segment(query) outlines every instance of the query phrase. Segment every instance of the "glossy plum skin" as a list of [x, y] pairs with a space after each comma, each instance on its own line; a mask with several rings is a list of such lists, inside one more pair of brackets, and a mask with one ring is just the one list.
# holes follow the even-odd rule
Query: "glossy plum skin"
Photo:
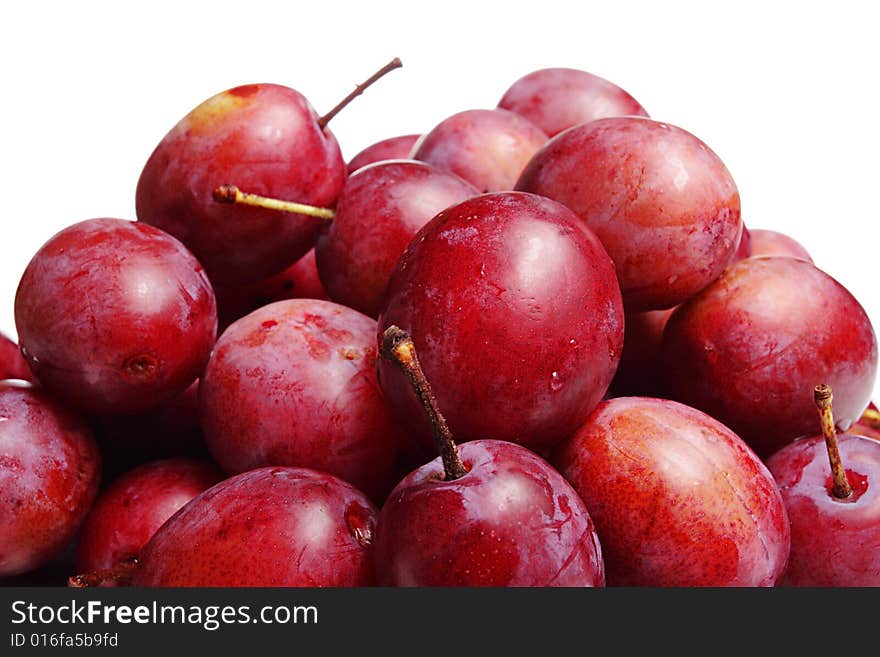
[[648, 117], [647, 112], [629, 93], [606, 79], [584, 71], [570, 68], [549, 68], [532, 72], [516, 81], [505, 93], [497, 107], [515, 112], [527, 118], [551, 137], [573, 126], [608, 117], [633, 115]]
[[547, 196], [568, 206], [597, 234], [615, 264], [627, 310], [650, 310], [670, 308], [709, 285], [733, 259], [741, 236], [740, 199], [732, 177], [717, 155], [695, 136], [675, 126], [639, 117], [619, 117], [599, 120], [569, 129], [551, 140], [531, 159], [518, 181], [515, 189]]
[[[379, 323], [380, 334], [394, 324], [411, 335], [423, 369], [457, 442], [487, 437], [518, 442], [539, 452], [575, 431], [603, 396], [617, 367], [623, 339], [623, 308], [612, 264], [597, 238], [563, 205], [533, 195], [511, 192], [478, 196], [443, 211], [418, 233], [399, 261], [390, 283]], [[379, 365], [380, 382], [390, 405], [415, 433], [429, 436], [423, 412], [404, 375], [384, 358]]]
[[141, 550], [163, 523], [189, 501], [224, 478], [222, 473], [211, 463], [183, 458], [156, 461], [139, 466], [114, 481], [98, 498], [82, 526], [77, 545], [77, 570], [81, 573], [90, 573], [111, 568], [133, 557], [139, 556]]
[[378, 315], [389, 279], [397, 261], [418, 230], [443, 209], [476, 195], [477, 189], [457, 176], [422, 162], [401, 160], [378, 163], [361, 169], [349, 178], [338, 201], [336, 215], [326, 231], [320, 236], [316, 249], [318, 271], [332, 300], [373, 317]]
[[292, 265], [283, 271], [255, 283], [225, 286], [215, 285], [220, 325], [225, 327], [257, 309], [274, 302], [288, 299], [305, 298], [329, 300], [327, 292], [319, 277], [314, 248]]
[[604, 572], [600, 545], [588, 511], [574, 490], [548, 463], [530, 451], [512, 443], [480, 439], [460, 446], [461, 459], [470, 471], [458, 480], [444, 481], [440, 457], [409, 474], [395, 488], [380, 513], [374, 547], [374, 561], [378, 585], [393, 586], [604, 586]]
[[9, 379], [32, 380], [33, 376], [21, 354], [18, 344], [14, 342], [2, 334], [0, 334], [0, 380]]
[[418, 141], [412, 154], [413, 159], [420, 160], [456, 174], [473, 185], [481, 192], [488, 192], [512, 190], [522, 170], [533, 155], [548, 139], [547, 135], [539, 128], [520, 115], [500, 109], [492, 110], [476, 109], [458, 113], [444, 120]]
[[791, 443], [769, 458], [767, 464], [778, 484], [790, 518], [792, 538], [790, 561], [782, 583], [790, 586], [880, 587], [880, 442], [860, 436], [844, 434], [838, 436], [841, 458], [854, 494], [845, 500], [837, 500], [830, 491], [831, 474], [825, 441], [821, 436], [808, 438]]
[[612, 399], [602, 403], [580, 429], [556, 450], [550, 460], [581, 495], [596, 525], [603, 551], [608, 585], [623, 586], [773, 586], [781, 576], [788, 556], [790, 541], [788, 521], [782, 499], [769, 472], [745, 443], [725, 426], [696, 410], [668, 400], [633, 397]]
[[288, 300], [263, 307], [229, 327], [217, 344], [200, 386], [201, 418], [209, 450], [223, 469], [232, 474], [268, 465], [286, 465], [320, 469], [345, 479], [380, 501], [398, 480], [396, 465], [400, 434], [382, 396], [376, 377], [376, 321], [344, 306], [320, 300]]
[[211, 194], [220, 185], [233, 184], [247, 192], [322, 207], [332, 207], [344, 183], [347, 170], [335, 138], [329, 130], [319, 128], [317, 115], [305, 97], [293, 89], [273, 84], [250, 84], [221, 92], [195, 108], [168, 133], [149, 158], [137, 185], [136, 202], [138, 219], [175, 235], [201, 260], [213, 282], [227, 284], [254, 282], [286, 269], [313, 247], [323, 220], [303, 215], [291, 215], [272, 210], [216, 203]]
[[206, 363], [216, 335], [217, 319], [214, 293], [200, 264], [175, 238], [149, 225], [116, 219], [94, 219], [78, 223], [57, 233], [37, 252], [24, 272], [15, 297], [15, 319], [22, 351], [34, 375], [49, 392], [89, 414], [119, 414], [139, 412], [154, 407], [180, 393], [199, 376]]
[[62, 552], [70, 542], [89, 509], [97, 492], [100, 476], [100, 456], [92, 434], [85, 422], [52, 400], [41, 390], [25, 383], [0, 382], [0, 514], [0, 577], [28, 572], [48, 562]]
[[408, 159], [416, 143], [421, 136], [420, 133], [393, 137], [379, 141], [362, 150], [351, 159], [348, 164], [348, 175], [352, 174], [364, 166], [380, 161], [402, 159]]
[[663, 377], [660, 365], [660, 351], [664, 328], [675, 308], [670, 309], [640, 312], [629, 312], [625, 314], [624, 343], [619, 365], [610, 388], [611, 396], [655, 396], [662, 397], [664, 389]]
[[798, 258], [812, 263], [813, 261], [810, 255], [801, 244], [786, 234], [770, 230], [754, 229], [750, 231], [750, 256], [774, 256]]
[[678, 308], [666, 325], [660, 357], [670, 397], [705, 411], [737, 432], [761, 457], [767, 456], [795, 438], [815, 433], [817, 420], [812, 392], [817, 383], [828, 383], [835, 392], [835, 414], [840, 428], [845, 430], [860, 417], [870, 399], [877, 368], [877, 343], [873, 328], [863, 308], [842, 285], [807, 261], [786, 257], [750, 257], [731, 266], [708, 288]]
[[160, 528], [144, 549], [132, 582], [134, 586], [161, 587], [254, 587], [258, 586], [313, 587], [369, 586], [374, 582], [370, 553], [377, 512], [365, 495], [347, 483], [328, 474], [302, 468], [273, 467], [253, 470], [228, 479], [205, 491], [180, 510]]

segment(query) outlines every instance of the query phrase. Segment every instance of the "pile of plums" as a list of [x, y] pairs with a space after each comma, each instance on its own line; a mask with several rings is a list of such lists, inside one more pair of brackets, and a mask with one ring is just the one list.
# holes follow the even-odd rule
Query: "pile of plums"
[[880, 414], [870, 402], [878, 361], [876, 336], [862, 306], [790, 236], [743, 227], [738, 189], [723, 162], [704, 142], [682, 128], [653, 119], [630, 94], [601, 78], [575, 69], [539, 69], [512, 84], [495, 109], [463, 110], [424, 133], [381, 140], [346, 163], [328, 123], [348, 102], [401, 62], [394, 59], [323, 117], [295, 89], [267, 83], [236, 87], [204, 101], [170, 130], [146, 162], [136, 189], [137, 222], [105, 217], [75, 223], [49, 239], [26, 267], [14, 298], [18, 343], [0, 340], [0, 577], [7, 583], [160, 586], [880, 586]]

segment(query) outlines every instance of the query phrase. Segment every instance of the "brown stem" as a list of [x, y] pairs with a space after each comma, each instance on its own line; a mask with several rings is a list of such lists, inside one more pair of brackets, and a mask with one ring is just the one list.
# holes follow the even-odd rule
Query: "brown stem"
[[330, 121], [355, 98], [363, 93], [370, 86], [382, 77], [394, 69], [402, 67], [402, 63], [400, 59], [396, 57], [362, 83], [356, 86], [355, 90], [348, 95], [326, 114], [319, 118], [318, 124], [322, 130]]
[[123, 586], [128, 584], [138, 564], [138, 557], [132, 557], [122, 561], [110, 568], [89, 573], [75, 575], [68, 578], [68, 587], [77, 588], [84, 588], [97, 587], [110, 583]]
[[382, 355], [400, 368], [411, 384], [424, 409], [429, 421], [434, 439], [442, 458], [446, 481], [455, 480], [466, 474], [467, 470], [462, 461], [450, 430], [439, 409], [437, 401], [420, 365], [411, 336], [405, 331], [396, 326], [390, 326], [383, 334], [380, 349]]
[[822, 430], [828, 453], [832, 474], [832, 494], [839, 499], [846, 499], [850, 497], [853, 491], [848, 481], [841, 459], [836, 430], [833, 417], [832, 404], [833, 395], [830, 386], [822, 384], [815, 387], [814, 392], [814, 400], [819, 412]]
[[212, 195], [215, 202], [221, 203], [245, 205], [291, 213], [301, 214], [324, 219], [332, 220], [335, 214], [333, 209], [319, 207], [271, 198], [241, 191], [237, 186], [226, 184], [214, 189]]

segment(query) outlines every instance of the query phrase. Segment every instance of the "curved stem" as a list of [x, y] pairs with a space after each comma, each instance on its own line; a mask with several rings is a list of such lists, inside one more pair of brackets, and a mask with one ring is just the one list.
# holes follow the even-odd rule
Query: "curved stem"
[[382, 77], [394, 69], [402, 67], [402, 63], [400, 59], [396, 57], [362, 83], [356, 86], [355, 90], [348, 95], [326, 114], [319, 118], [318, 124], [322, 130], [330, 121], [355, 98], [363, 93], [370, 86]]
[[822, 430], [828, 453], [832, 474], [832, 493], [836, 499], [848, 499], [852, 494], [853, 490], [847, 478], [841, 459], [836, 430], [833, 417], [832, 404], [833, 395], [830, 386], [823, 384], [815, 387], [814, 392], [814, 401], [819, 411]]
[[458, 479], [467, 473], [467, 469], [462, 462], [452, 435], [446, 422], [439, 409], [437, 401], [420, 365], [411, 336], [405, 331], [396, 326], [391, 326], [383, 333], [380, 349], [382, 355], [400, 368], [411, 384], [423, 407], [430, 423], [433, 436], [443, 462], [445, 478], [447, 481]]
[[139, 562], [136, 556], [122, 561], [110, 568], [89, 573], [75, 575], [68, 578], [68, 587], [75, 588], [88, 588], [101, 586], [110, 583], [117, 585], [127, 585]]
[[237, 204], [298, 214], [302, 214], [318, 218], [332, 220], [335, 214], [333, 209], [319, 207], [271, 198], [241, 191], [237, 186], [225, 184], [220, 186], [213, 190], [213, 198], [217, 203]]

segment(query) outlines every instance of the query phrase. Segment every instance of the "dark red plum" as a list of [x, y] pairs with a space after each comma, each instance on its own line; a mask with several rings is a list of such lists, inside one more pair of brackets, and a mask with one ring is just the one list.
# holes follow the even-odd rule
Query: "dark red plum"
[[377, 500], [381, 500], [400, 478], [396, 470], [400, 435], [376, 381], [376, 321], [348, 308], [331, 302], [316, 300], [287, 300], [265, 306], [231, 325], [218, 341], [201, 384], [201, 420], [210, 452], [225, 471], [233, 474], [264, 466], [279, 465], [305, 467], [326, 471], [353, 483]]
[[389, 278], [399, 258], [417, 231], [442, 210], [477, 194], [477, 190], [459, 177], [422, 162], [412, 161], [391, 161], [377, 163], [361, 169], [348, 179], [340, 197], [335, 215], [329, 227], [320, 237], [316, 248], [317, 264], [321, 278], [332, 300], [374, 317], [378, 315]]
[[93, 219], [74, 224], [55, 235], [34, 255], [21, 280], [15, 297], [15, 320], [23, 353], [37, 380], [52, 394], [86, 412], [100, 415], [137, 413], [152, 408], [181, 393], [202, 373], [215, 339], [217, 324], [216, 304], [213, 290], [199, 262], [173, 237], [149, 225], [116, 219]]
[[549, 197], [568, 206], [595, 232], [614, 261], [626, 308], [635, 311], [671, 308], [711, 284], [732, 261], [741, 239], [740, 198], [734, 181], [720, 158], [695, 136], [675, 126], [639, 117], [604, 118], [570, 129], [556, 136], [534, 155], [516, 184], [516, 189]]
[[138, 220], [159, 227], [180, 239], [202, 262], [214, 283], [225, 284], [255, 282], [286, 269], [313, 247], [323, 220], [305, 215], [290, 215], [267, 209], [217, 203], [212, 196], [215, 188], [232, 183], [252, 193], [320, 207], [332, 207], [344, 184], [347, 170], [338, 144], [330, 130], [321, 126], [318, 115], [305, 97], [294, 89], [274, 84], [251, 84], [227, 90], [205, 101], [184, 117], [163, 139], [147, 162], [138, 182], [136, 200]]
[[28, 572], [48, 563], [68, 546], [86, 515], [96, 495], [100, 477], [100, 456], [91, 431], [85, 422], [51, 399], [41, 390], [25, 383], [0, 382], [0, 577]]
[[649, 116], [643, 107], [626, 91], [605, 79], [584, 71], [570, 68], [549, 68], [532, 72], [516, 81], [505, 93], [498, 106], [526, 117], [551, 137], [573, 126], [608, 117], [633, 115]]
[[790, 538], [788, 521], [782, 499], [768, 470], [742, 440], [726, 427], [698, 410], [667, 400], [633, 397], [604, 401], [579, 430], [558, 448], [550, 459], [583, 499], [595, 523], [603, 551], [608, 584], [616, 586], [774, 586], [781, 577], [789, 554]]
[[831, 389], [821, 385], [816, 388], [815, 396], [822, 420], [823, 435], [798, 440], [784, 447], [769, 458], [767, 464], [778, 484], [790, 518], [792, 537], [791, 555], [783, 583], [790, 586], [870, 587], [880, 586], [880, 442], [863, 436], [843, 434], [837, 437], [831, 412]]
[[[443, 211], [418, 233], [402, 256], [391, 279], [379, 325], [380, 334], [393, 324], [411, 334], [423, 366], [457, 441], [485, 438], [515, 441], [538, 451], [573, 433], [603, 396], [617, 367], [623, 340], [623, 310], [613, 265], [598, 239], [571, 211], [556, 202], [529, 194], [510, 192], [477, 196]], [[422, 410], [403, 375], [384, 361], [379, 364], [380, 382], [389, 403], [414, 432], [426, 435]]]
[[547, 136], [542, 130], [520, 115], [500, 109], [492, 110], [477, 109], [458, 113], [444, 120], [416, 143], [412, 157], [456, 174], [473, 185], [481, 192], [488, 192], [512, 190], [522, 170], [533, 155], [547, 140]]
[[604, 569], [601, 550], [590, 515], [575, 491], [548, 463], [529, 450], [510, 442], [477, 439], [458, 448], [424, 371], [411, 336], [397, 326], [390, 326], [380, 337], [382, 361], [398, 369], [420, 401], [424, 425], [428, 426], [441, 457], [415, 470], [401, 481], [383, 505], [378, 524], [374, 550], [374, 565], [379, 585], [418, 586], [604, 586]]
[[131, 559], [139, 556], [142, 549], [162, 524], [189, 501], [224, 478], [222, 473], [212, 463], [179, 458], [151, 462], [137, 467], [117, 479], [101, 493], [82, 526], [77, 545], [77, 571], [83, 573], [110, 570]]
[[408, 159], [416, 142], [422, 136], [419, 134], [406, 135], [388, 138], [377, 142], [362, 150], [348, 162], [348, 174], [350, 175], [366, 165], [385, 160]]
[[179, 511], [159, 529], [144, 549], [132, 582], [134, 586], [163, 587], [334, 587], [371, 585], [374, 581], [371, 564], [371, 546], [376, 520], [376, 509], [364, 494], [345, 482], [328, 474], [302, 468], [275, 467], [256, 469], [225, 480], [199, 495]]
[[880, 586], [880, 468], [880, 442], [862, 436], [843, 434], [839, 436], [841, 458], [847, 466], [847, 475], [854, 491], [851, 499], [837, 500], [829, 490], [830, 473], [824, 439], [820, 436], [798, 440], [786, 446], [769, 458], [767, 464], [779, 486], [791, 520], [792, 550], [790, 562], [782, 584], [794, 586]]
[[602, 552], [587, 508], [570, 485], [545, 461], [532, 452], [513, 443], [481, 439], [460, 446], [461, 458], [468, 471], [461, 478], [445, 481], [440, 457], [409, 474], [399, 483], [381, 510], [376, 535], [374, 561], [379, 585], [394, 586], [604, 586]]
[[817, 381], [824, 381], [833, 388], [839, 401], [836, 407], [839, 426], [844, 431], [859, 418], [870, 400], [877, 369], [877, 344], [873, 328], [862, 306], [842, 285], [807, 261], [786, 257], [751, 257], [730, 266], [712, 286], [679, 307], [666, 325], [661, 352], [667, 390], [672, 397], [706, 412], [736, 431], [762, 457], [768, 456], [795, 438], [815, 434], [816, 422], [812, 391]]

